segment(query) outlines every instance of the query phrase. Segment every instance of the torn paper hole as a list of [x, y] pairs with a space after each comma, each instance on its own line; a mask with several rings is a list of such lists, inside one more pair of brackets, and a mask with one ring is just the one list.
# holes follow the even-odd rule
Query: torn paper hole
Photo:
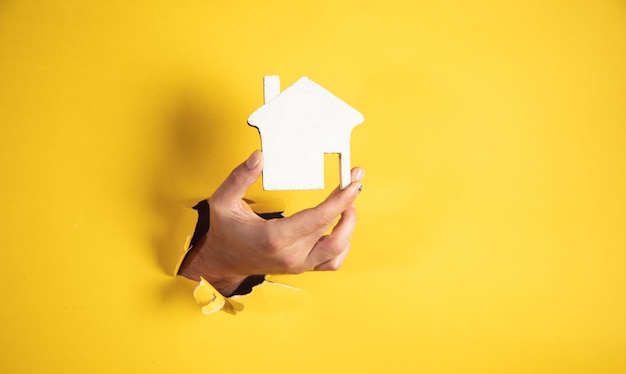
[[236, 301], [231, 298], [226, 298], [209, 283], [203, 277], [198, 286], [194, 289], [193, 295], [196, 301], [202, 308], [202, 312], [208, 315], [221, 310], [234, 315], [244, 309], [244, 305], [241, 303]]
[[[277, 285], [293, 290], [300, 290], [291, 286], [269, 280], [269, 276], [263, 275], [251, 275], [235, 290], [234, 296], [225, 297], [218, 291], [205, 279], [202, 276], [198, 285], [194, 290], [193, 295], [195, 300], [202, 308], [202, 312], [208, 315], [216, 312], [220, 310], [234, 315], [244, 310], [244, 305], [242, 302], [235, 300], [252, 292], [253, 288], [266, 283]], [[198, 219], [194, 234], [187, 236], [184, 248], [185, 252], [178, 263], [175, 274], [179, 274], [179, 270], [188, 253], [193, 249], [198, 240], [208, 232], [210, 221], [210, 212], [208, 200], [203, 200], [192, 208], [198, 212]], [[284, 200], [269, 200], [258, 202], [251, 199], [243, 199], [249, 204], [253, 206], [255, 212], [267, 212], [265, 213], [256, 213], [261, 217], [267, 220], [272, 219], [283, 218], [284, 204]], [[278, 211], [276, 207], [280, 208]]]
[[[226, 298], [207, 281], [202, 277], [200, 282], [193, 292], [194, 299], [201, 306], [203, 314], [209, 315], [218, 311], [222, 310], [227, 313], [234, 315], [244, 310], [244, 304], [234, 299], [245, 295], [240, 295]], [[269, 284], [274, 285], [298, 292], [302, 291], [296, 287], [267, 279], [259, 285]]]

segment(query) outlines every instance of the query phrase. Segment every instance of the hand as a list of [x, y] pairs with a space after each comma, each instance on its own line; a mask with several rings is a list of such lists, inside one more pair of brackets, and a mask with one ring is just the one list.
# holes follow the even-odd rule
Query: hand
[[[236, 168], [210, 198], [210, 224], [209, 231], [188, 254], [178, 274], [194, 280], [205, 279], [224, 295], [231, 295], [246, 277], [257, 274], [295, 274], [313, 270], [336, 270], [343, 264], [350, 247], [350, 239], [356, 224], [356, 211], [353, 204], [362, 187], [361, 180], [364, 173], [359, 167], [351, 170], [352, 183], [343, 190], [336, 188], [320, 205], [281, 219], [265, 220], [255, 214], [247, 203], [242, 199], [248, 188], [258, 179], [263, 169], [263, 154], [256, 150], [247, 160]], [[330, 235], [323, 235], [338, 219]]]

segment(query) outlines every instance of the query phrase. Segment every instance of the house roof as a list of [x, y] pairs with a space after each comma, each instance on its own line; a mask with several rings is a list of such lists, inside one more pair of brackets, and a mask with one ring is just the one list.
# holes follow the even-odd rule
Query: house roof
[[313, 81], [306, 77], [302, 77], [297, 81], [250, 115], [248, 122], [251, 126], [257, 127], [261, 132], [265, 128], [284, 125], [301, 127], [314, 126], [329, 129], [339, 126], [350, 129], [363, 122], [364, 118], [362, 114]]

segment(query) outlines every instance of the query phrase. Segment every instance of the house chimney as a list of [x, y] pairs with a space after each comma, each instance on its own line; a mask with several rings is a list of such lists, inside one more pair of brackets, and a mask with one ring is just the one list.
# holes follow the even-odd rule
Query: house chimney
[[279, 76], [264, 76], [264, 103], [266, 104], [280, 94], [280, 81]]

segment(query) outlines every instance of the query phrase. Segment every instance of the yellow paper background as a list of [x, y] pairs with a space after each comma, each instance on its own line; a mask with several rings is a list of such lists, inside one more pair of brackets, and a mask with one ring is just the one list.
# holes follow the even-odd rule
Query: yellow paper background
[[[221, 372], [626, 373], [626, 3], [622, 1], [245, 1], [72, 1], [26, 2], [0, 1], [0, 302], [0, 371], [4, 373]], [[352, 162], [366, 168], [363, 192], [358, 201], [359, 220], [349, 258], [341, 271], [282, 278], [304, 290], [299, 292], [271, 285], [258, 289], [245, 301], [246, 310], [234, 317], [223, 312], [204, 317], [192, 300], [193, 283], [169, 275], [195, 218], [184, 206], [211, 193], [231, 169], [261, 144], [256, 130], [246, 125], [247, 116], [262, 104], [262, 75], [279, 74], [284, 88], [305, 74], [363, 113], [366, 121], [352, 132]], [[289, 213], [318, 203], [338, 180], [336, 162], [328, 162], [327, 191], [271, 193], [270, 198], [284, 199]], [[258, 183], [251, 193], [264, 196]]]

